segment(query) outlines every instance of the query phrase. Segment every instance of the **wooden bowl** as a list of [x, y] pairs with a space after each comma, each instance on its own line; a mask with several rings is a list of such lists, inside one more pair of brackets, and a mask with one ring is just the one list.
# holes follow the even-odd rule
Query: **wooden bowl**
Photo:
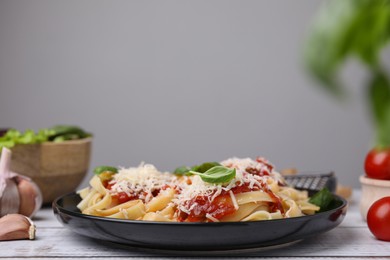
[[381, 198], [388, 196], [390, 196], [390, 180], [382, 180], [369, 178], [365, 176], [360, 176], [360, 181], [362, 189], [362, 191], [360, 203], [360, 208], [361, 214], [364, 220], [366, 220], [367, 214], [367, 213], [369, 209], [373, 203]]
[[43, 203], [48, 204], [58, 197], [67, 193], [74, 191], [82, 181], [88, 171], [90, 162], [92, 138], [86, 138], [82, 139], [66, 141], [57, 143], [51, 142], [45, 142], [41, 144], [37, 144], [17, 145], [11, 149], [12, 153], [11, 170], [14, 172], [30, 177], [40, 188], [43, 196]]

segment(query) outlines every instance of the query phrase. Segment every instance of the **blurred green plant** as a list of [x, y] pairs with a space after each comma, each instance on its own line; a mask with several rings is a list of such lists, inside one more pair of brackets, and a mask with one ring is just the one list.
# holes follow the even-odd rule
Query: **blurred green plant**
[[34, 144], [46, 142], [62, 142], [68, 140], [74, 140], [84, 138], [91, 136], [91, 134], [86, 132], [82, 129], [80, 127], [67, 125], [59, 125], [49, 128], [41, 129], [36, 133], [32, 130], [28, 128], [25, 132], [21, 132], [15, 129], [10, 129], [4, 133], [4, 135], [0, 137], [0, 154], [2, 147], [11, 148], [18, 144]]
[[324, 2], [313, 24], [305, 48], [305, 61], [308, 71], [332, 94], [337, 97], [342, 97], [347, 94], [344, 86], [340, 79], [340, 71], [348, 58], [355, 56], [367, 67], [370, 73], [370, 77], [366, 84], [368, 101], [373, 118], [376, 131], [375, 147], [384, 148], [390, 148], [390, 83], [386, 69], [381, 60], [382, 52], [389, 42], [390, 38], [390, 0], [329, 0]]

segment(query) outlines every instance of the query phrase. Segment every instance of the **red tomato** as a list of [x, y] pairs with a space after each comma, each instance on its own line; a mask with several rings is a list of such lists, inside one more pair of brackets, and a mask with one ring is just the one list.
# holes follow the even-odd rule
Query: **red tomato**
[[367, 217], [367, 223], [370, 230], [378, 240], [390, 241], [390, 196], [386, 197], [380, 199], [373, 203], [368, 212]]
[[390, 148], [384, 149], [378, 149], [374, 148], [367, 154], [365, 162], [365, 171], [368, 177], [376, 179], [389, 180], [390, 180]]

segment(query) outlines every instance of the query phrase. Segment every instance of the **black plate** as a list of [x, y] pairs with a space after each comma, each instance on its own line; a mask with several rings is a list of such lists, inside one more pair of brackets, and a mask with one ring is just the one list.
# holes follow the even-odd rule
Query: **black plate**
[[81, 213], [76, 206], [82, 200], [75, 192], [61, 197], [53, 202], [53, 210], [58, 220], [66, 227], [79, 234], [96, 239], [133, 246], [169, 250], [199, 250], [203, 251], [232, 250], [273, 247], [288, 244], [331, 230], [341, 223], [346, 213], [347, 202], [338, 196], [341, 205], [331, 210], [313, 215], [293, 218], [261, 221], [245, 222], [192, 223], [159, 222], [124, 220], [86, 215]]

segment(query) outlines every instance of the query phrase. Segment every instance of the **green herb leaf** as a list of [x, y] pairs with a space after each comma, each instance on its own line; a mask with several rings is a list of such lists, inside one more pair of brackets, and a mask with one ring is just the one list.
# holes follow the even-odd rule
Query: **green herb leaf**
[[0, 154], [3, 147], [9, 148], [13, 148], [11, 147], [15, 146], [15, 142], [12, 140], [4, 140], [0, 141]]
[[193, 175], [189, 172], [192, 171], [202, 173], [206, 172], [206, 171], [215, 166], [219, 166], [221, 165], [217, 162], [206, 162], [199, 165], [191, 166], [193, 167], [183, 166], [179, 167], [175, 169], [173, 173], [177, 175]]
[[309, 202], [320, 207], [320, 208], [319, 212], [323, 212], [334, 208], [340, 205], [342, 202], [335, 197], [327, 188], [323, 188], [323, 189], [313, 195], [309, 200]]
[[107, 172], [118, 173], [118, 169], [116, 167], [108, 166], [97, 166], [99, 167], [95, 167], [93, 171], [96, 175], [99, 175], [103, 173], [103, 172]]
[[36, 143], [36, 139], [34, 131], [30, 129], [29, 129], [25, 131], [24, 134], [17, 138], [17, 143], [22, 144], [32, 144]]
[[311, 75], [321, 82], [321, 86], [325, 87], [328, 91], [338, 97], [342, 97], [345, 93], [345, 89], [339, 77], [340, 76], [342, 67], [350, 57], [358, 57], [364, 63], [373, 76], [368, 84], [368, 95], [376, 129], [376, 146], [380, 148], [386, 147], [390, 147], [390, 84], [381, 61], [380, 57], [382, 49], [388, 45], [390, 41], [390, 0], [327, 0], [322, 7], [313, 24], [305, 49], [305, 63]]
[[40, 143], [46, 141], [47, 141], [48, 136], [42, 136], [38, 134], [35, 134], [33, 130], [29, 129], [28, 129], [23, 133], [17, 130], [13, 129], [9, 129], [1, 138], [0, 136], [0, 149], [2, 149], [2, 147], [11, 148], [16, 145], [19, 144], [33, 144]]
[[380, 50], [389, 42], [390, 36], [390, 0], [329, 0], [325, 2], [315, 20], [305, 48], [305, 62], [308, 69], [314, 77], [318, 79], [326, 89], [337, 96], [341, 96], [345, 93], [339, 78], [340, 67], [349, 57], [354, 55], [359, 57], [370, 69], [375, 70], [379, 65], [379, 58]]
[[228, 168], [223, 166], [214, 166], [203, 173], [194, 171], [190, 171], [191, 174], [199, 175], [204, 182], [212, 183], [215, 184], [219, 184], [226, 183], [230, 181], [235, 177], [236, 173], [236, 169], [232, 168]]
[[204, 162], [206, 163], [202, 163], [202, 164], [191, 167], [191, 171], [200, 172], [198, 173], [203, 173], [216, 166], [221, 166], [221, 164], [217, 162]]
[[80, 127], [69, 125], [58, 125], [49, 129], [50, 131], [49, 140], [53, 142], [56, 138], [58, 143], [58, 141], [60, 141], [78, 139], [84, 138], [90, 136], [90, 134], [86, 132], [82, 129]]
[[28, 129], [23, 133], [15, 129], [9, 129], [4, 135], [0, 137], [0, 152], [2, 147], [11, 148], [18, 144], [35, 144], [44, 142], [48, 141], [59, 142], [68, 140], [79, 139], [87, 137], [92, 135], [79, 128], [75, 126], [67, 126], [63, 125], [50, 128], [40, 129], [37, 134], [32, 129]]
[[9, 140], [14, 140], [20, 137], [22, 134], [21, 132], [15, 129], [11, 129], [9, 130], [8, 130], [4, 136], [4, 138], [8, 139]]
[[187, 166], [183, 166], [176, 168], [173, 173], [173, 174], [180, 175], [187, 175], [191, 169]]
[[384, 73], [379, 71], [373, 75], [373, 79], [369, 82], [368, 89], [369, 93], [368, 94], [369, 100], [371, 107], [373, 116], [377, 131], [376, 136], [377, 136], [376, 143], [377, 147], [381, 148], [390, 147], [390, 82]]

